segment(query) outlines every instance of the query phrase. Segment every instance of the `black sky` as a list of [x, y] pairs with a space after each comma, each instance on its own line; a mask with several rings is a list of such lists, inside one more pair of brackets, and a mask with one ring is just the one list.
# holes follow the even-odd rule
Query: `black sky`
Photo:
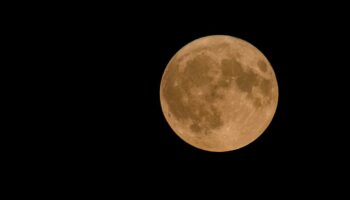
[[[215, 169], [227, 172], [234, 170], [242, 171], [242, 174], [257, 170], [273, 175], [277, 169], [286, 171], [286, 177], [293, 178], [287, 171], [300, 171], [309, 174], [315, 174], [314, 168], [322, 167], [326, 163], [343, 164], [344, 143], [337, 138], [343, 134], [338, 125], [338, 116], [332, 105], [340, 104], [338, 96], [341, 92], [339, 85], [342, 80], [338, 78], [343, 66], [338, 57], [343, 53], [336, 50], [342, 43], [342, 27], [326, 21], [327, 17], [316, 16], [292, 17], [280, 20], [277, 15], [270, 18], [237, 19], [226, 15], [225, 18], [205, 18], [160, 20], [156, 18], [139, 18], [106, 28], [106, 39], [103, 32], [99, 33], [102, 48], [94, 51], [99, 53], [97, 73], [93, 75], [104, 88], [96, 88], [97, 93], [103, 93], [108, 99], [98, 99], [101, 104], [103, 124], [109, 128], [95, 129], [99, 132], [92, 132], [92, 137], [98, 137], [98, 148], [107, 149], [99, 151], [113, 157], [127, 165], [129, 161], [134, 166], [147, 166], [151, 168], [168, 163], [183, 166], [200, 166], [201, 170], [208, 171]], [[166, 122], [161, 111], [159, 96], [159, 87], [162, 74], [170, 58], [183, 46], [196, 38], [213, 34], [227, 34], [247, 40], [261, 50], [272, 64], [278, 80], [280, 97], [276, 114], [271, 124], [261, 138], [245, 148], [233, 152], [218, 154], [198, 150], [186, 144], [175, 135]], [[91, 64], [91, 69], [95, 71], [96, 65]], [[169, 171], [177, 169], [170, 166]], [[108, 102], [105, 106], [104, 101]]]
[[[214, 6], [207, 9], [172, 11], [165, 9], [145, 9], [135, 10], [127, 7], [128, 12], [120, 12], [116, 9], [96, 10], [73, 9], [70, 14], [58, 15], [30, 25], [29, 30], [39, 27], [42, 32], [32, 33], [43, 41], [43, 62], [50, 66], [45, 76], [46, 82], [53, 83], [46, 91], [56, 91], [51, 94], [56, 103], [48, 112], [58, 113], [54, 122], [45, 123], [45, 130], [52, 133], [45, 141], [46, 148], [53, 149], [48, 156], [55, 163], [71, 173], [73, 171], [83, 177], [87, 172], [92, 179], [99, 175], [116, 178], [126, 174], [130, 177], [121, 180], [146, 183], [154, 179], [164, 181], [195, 176], [220, 181], [233, 178], [239, 182], [258, 182], [262, 180], [270, 180], [277, 185], [296, 181], [301, 184], [322, 182], [323, 177], [333, 179], [347, 174], [347, 132], [342, 128], [346, 121], [346, 82], [347, 52], [346, 47], [348, 43], [345, 14], [336, 8], [275, 5], [268, 10], [243, 7], [241, 9], [228, 6], [223, 11]], [[279, 99], [278, 106], [274, 119], [264, 134], [252, 144], [239, 150], [225, 153], [211, 153], [194, 148], [177, 137], [166, 122], [160, 107], [159, 88], [162, 75], [169, 60], [184, 45], [197, 38], [214, 34], [229, 35], [243, 39], [253, 44], [267, 57], [274, 69], [279, 86]], [[55, 53], [48, 51], [54, 45]], [[329, 15], [329, 10], [336, 14]]]

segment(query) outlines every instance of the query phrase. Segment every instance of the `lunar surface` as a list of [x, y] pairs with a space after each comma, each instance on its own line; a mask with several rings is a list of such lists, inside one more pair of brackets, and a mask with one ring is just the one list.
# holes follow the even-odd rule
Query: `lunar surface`
[[278, 86], [275, 74], [271, 65], [265, 56], [251, 44], [241, 39], [223, 35], [212, 35], [194, 40], [179, 50], [172, 58], [167, 65], [162, 78], [160, 88], [160, 100], [163, 113], [172, 130], [183, 140], [193, 146], [206, 151], [219, 152], [231, 151], [246, 146], [258, 138], [266, 129], [272, 120], [277, 107], [278, 99]]

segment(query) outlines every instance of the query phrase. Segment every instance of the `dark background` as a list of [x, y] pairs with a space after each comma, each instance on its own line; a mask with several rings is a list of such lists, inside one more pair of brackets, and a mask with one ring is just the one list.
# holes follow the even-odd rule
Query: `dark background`
[[[98, 7], [92, 5], [68, 7], [62, 10], [47, 9], [40, 13], [32, 12], [33, 17], [20, 19], [18, 38], [25, 46], [20, 50], [31, 53], [25, 61], [35, 67], [23, 69], [23, 75], [32, 74], [29, 85], [22, 86], [30, 91], [26, 97], [29, 110], [23, 117], [32, 123], [24, 127], [38, 134], [25, 135], [23, 141], [36, 141], [27, 148], [36, 150], [22, 152], [35, 167], [38, 162], [45, 163], [38, 168], [52, 172], [59, 178], [81, 184], [98, 183], [111, 186], [122, 183], [122, 187], [145, 187], [155, 182], [164, 186], [179, 181], [192, 187], [199, 185], [219, 185], [224, 182], [229, 182], [228, 186], [234, 188], [238, 186], [264, 187], [269, 183], [274, 188], [281, 188], [284, 193], [293, 194], [310, 190], [310, 184], [317, 190], [338, 184], [348, 176], [347, 133], [342, 127], [346, 124], [347, 98], [346, 80], [348, 32], [346, 28], [346, 15], [341, 6], [321, 5], [285, 5], [263, 6], [252, 3], [251, 7], [217, 4], [195, 7], [179, 6], [183, 9], [168, 9], [169, 5], [150, 5]], [[223, 153], [212, 153], [197, 149], [183, 142], [171, 129], [162, 114], [159, 96], [159, 88], [162, 75], [169, 60], [181, 47], [197, 38], [213, 34], [229, 35], [246, 40], [262, 51], [274, 68], [279, 86], [279, 100], [277, 110], [272, 122], [263, 135], [253, 143], [239, 150]]]
[[[117, 22], [111, 27], [103, 23], [98, 25], [101, 29], [102, 47], [100, 60], [107, 60], [91, 65], [91, 70], [99, 72], [97, 80], [102, 82], [102, 88], [96, 88], [99, 95], [106, 96], [108, 104], [102, 105], [101, 116], [103, 128], [97, 127], [96, 131], [90, 133], [92, 142], [97, 137], [98, 159], [124, 166], [140, 176], [153, 177], [187, 177], [197, 173], [200, 181], [212, 178], [217, 181], [233, 179], [239, 182], [259, 182], [263, 180], [270, 180], [277, 185], [295, 181], [301, 187], [306, 187], [310, 184], [319, 184], [323, 187], [331, 182], [324, 183], [324, 179], [335, 179], [343, 177], [346, 166], [346, 158], [347, 146], [343, 138], [345, 133], [339, 126], [345, 120], [338, 113], [342, 108], [344, 83], [342, 71], [346, 64], [341, 61], [345, 52], [341, 49], [345, 42], [345, 28], [341, 22], [342, 18], [328, 15], [323, 11], [312, 10], [299, 8], [293, 11], [280, 10], [276, 13], [249, 15], [245, 12], [236, 15], [232, 12], [215, 12], [216, 16], [205, 13], [181, 17], [177, 14], [137, 17], [128, 21]], [[263, 52], [272, 64], [278, 80], [280, 97], [276, 114], [270, 126], [260, 138], [248, 146], [233, 152], [221, 153], [212, 153], [199, 150], [187, 144], [177, 137], [166, 122], [161, 111], [159, 96], [159, 88], [162, 74], [170, 58], [183, 46], [194, 39], [213, 34], [226, 34], [241, 38], [251, 43]], [[106, 100], [101, 98], [101, 105]], [[107, 36], [103, 38], [105, 31]]]

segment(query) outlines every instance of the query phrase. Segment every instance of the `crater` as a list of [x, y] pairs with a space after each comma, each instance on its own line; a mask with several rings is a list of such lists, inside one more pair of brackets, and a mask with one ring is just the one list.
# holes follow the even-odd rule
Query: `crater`
[[264, 60], [259, 60], [257, 64], [259, 68], [262, 72], [266, 72], [267, 70], [267, 66], [266, 62], [262, 61]]
[[[164, 98], [168, 105], [170, 111], [175, 119], [179, 121], [191, 121], [190, 129], [195, 133], [200, 134], [208, 134], [212, 132], [212, 130], [218, 128], [223, 125], [223, 121], [219, 112], [215, 107], [211, 106], [212, 102], [221, 97], [218, 93], [218, 86], [213, 83], [213, 79], [208, 74], [211, 67], [210, 58], [205, 55], [200, 55], [188, 62], [184, 72], [179, 72], [177, 65], [169, 66], [169, 69], [166, 73], [164, 78], [165, 82], [163, 90]], [[191, 88], [203, 88], [203, 97], [199, 97], [189, 92]], [[178, 84], [176, 87], [174, 84], [175, 80]]]
[[202, 129], [197, 123], [193, 123], [190, 125], [190, 129], [194, 132], [197, 133], [202, 131]]
[[209, 75], [209, 71], [211, 67], [212, 61], [210, 57], [204, 54], [200, 54], [191, 60], [188, 61], [184, 73], [179, 76], [183, 76], [183, 82], [187, 82], [196, 87], [199, 87], [208, 84], [213, 78]]
[[220, 42], [222, 43], [219, 43], [210, 47], [210, 50], [215, 51], [225, 50], [225, 49], [229, 48], [230, 44], [229, 46], [229, 43], [225, 42]]
[[164, 91], [163, 96], [164, 94], [164, 98], [168, 105], [168, 107], [170, 111], [176, 119], [180, 120], [181, 119], [187, 119], [188, 117], [186, 105], [183, 103], [182, 98], [183, 97], [181, 89], [177, 88], [168, 85], [162, 90]]
[[257, 85], [259, 83], [258, 78], [259, 78], [257, 74], [251, 70], [245, 71], [242, 65], [234, 58], [230, 59], [226, 59], [222, 60], [221, 65], [223, 78], [219, 81], [219, 85], [225, 87], [229, 87], [233, 79], [234, 78], [239, 89], [244, 92], [251, 93], [253, 87]]
[[230, 79], [235, 76], [237, 76], [243, 73], [243, 69], [240, 63], [234, 58], [230, 59], [224, 59], [221, 61], [221, 65], [222, 73], [224, 79]]
[[241, 74], [237, 77], [236, 82], [239, 89], [244, 92], [251, 93], [253, 87], [257, 85], [258, 83], [258, 75], [257, 75], [252, 71], [249, 71], [245, 72], [241, 72]]
[[272, 81], [268, 79], [263, 79], [260, 84], [260, 88], [263, 94], [267, 96], [270, 96], [272, 88]]
[[224, 86], [221, 85], [219, 84], [215, 84], [211, 86], [210, 87], [204, 96], [204, 98], [207, 102], [211, 103], [221, 99], [223, 99], [223, 95], [218, 92], [220, 92], [220, 88]]
[[257, 108], [261, 107], [262, 106], [262, 102], [260, 98], [255, 98], [253, 101], [254, 106]]
[[215, 129], [221, 127], [223, 124], [223, 120], [222, 122], [221, 116], [219, 112], [215, 107], [211, 106], [211, 108], [212, 114], [207, 117], [210, 117], [206, 120], [208, 123], [207, 125], [209, 129]]
[[190, 128], [194, 133], [201, 134], [211, 134], [213, 130], [219, 128], [223, 125], [223, 121], [219, 112], [215, 107], [211, 106], [207, 109], [209, 107], [201, 107], [204, 109], [199, 110], [198, 114], [196, 117], [192, 118], [192, 125], [191, 123]]

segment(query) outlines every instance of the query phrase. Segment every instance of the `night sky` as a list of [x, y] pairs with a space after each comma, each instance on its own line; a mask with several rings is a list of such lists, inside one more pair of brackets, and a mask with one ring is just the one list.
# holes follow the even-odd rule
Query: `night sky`
[[[137, 11], [129, 7], [105, 10], [71, 9], [68, 14], [55, 16], [36, 25], [44, 30], [34, 36], [43, 40], [45, 54], [40, 54], [45, 60], [45, 82], [54, 82], [44, 90], [50, 91], [55, 103], [49, 104], [46, 113], [58, 113], [54, 120], [45, 119], [44, 137], [39, 136], [34, 140], [53, 151], [36, 150], [43, 153], [43, 157], [51, 160], [57, 168], [66, 170], [65, 176], [76, 175], [86, 180], [90, 178], [108, 181], [117, 180], [130, 181], [130, 187], [135, 182], [147, 185], [152, 179], [165, 184], [175, 180], [216, 183], [233, 179], [237, 183], [256, 183], [263, 186], [264, 180], [268, 180], [278, 186], [295, 181], [305, 188], [310, 184], [328, 185], [322, 180], [348, 176], [348, 143], [346, 139], [348, 132], [343, 127], [347, 119], [346, 77], [348, 42], [344, 12], [336, 12], [338, 8], [327, 7], [319, 8], [299, 6], [294, 7], [277, 5], [280, 9], [260, 10], [254, 11], [247, 7], [231, 9], [227, 4], [226, 9], [222, 11], [214, 6], [207, 10], [197, 9], [195, 13], [190, 9], [175, 11], [163, 9]], [[185, 143], [172, 130], [164, 118], [160, 105], [159, 88], [163, 72], [169, 60], [181, 47], [197, 38], [214, 34], [229, 35], [244, 39], [258, 48], [270, 62], [275, 72], [279, 86], [279, 100], [276, 113], [270, 125], [262, 136], [248, 146], [235, 151], [223, 153], [212, 153], [197, 149]], [[46, 49], [51, 46], [55, 46], [55, 54]], [[331, 10], [337, 14], [330, 16], [325, 10]], [[35, 29], [34, 25], [30, 25], [28, 30]], [[129, 178], [120, 178], [125, 175]], [[118, 10], [130, 10], [123, 12]]]

